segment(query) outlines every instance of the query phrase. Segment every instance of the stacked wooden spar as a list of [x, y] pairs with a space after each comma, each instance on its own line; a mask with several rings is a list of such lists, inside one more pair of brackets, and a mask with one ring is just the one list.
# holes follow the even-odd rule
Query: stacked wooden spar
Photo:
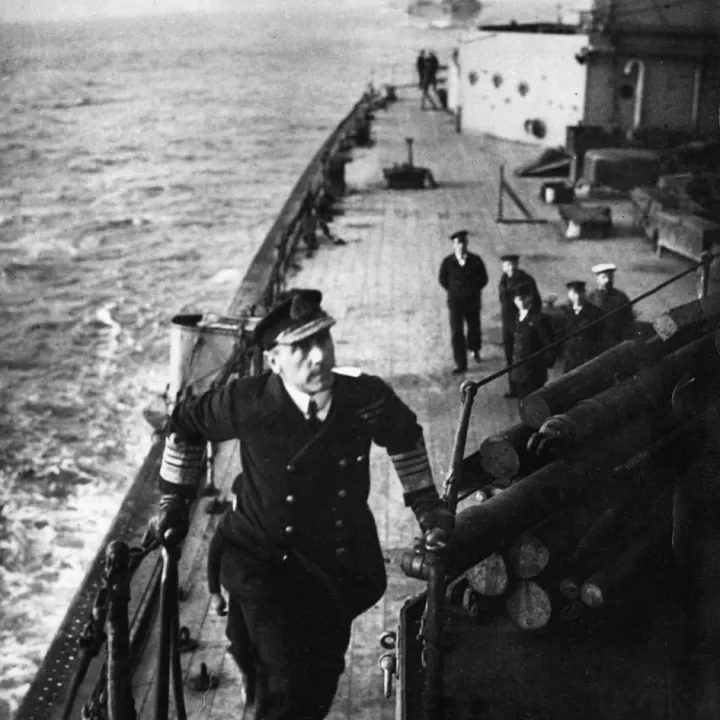
[[[603, 428], [621, 425], [638, 413], [661, 406], [670, 398], [683, 373], [701, 360], [714, 340], [712, 333], [720, 324], [720, 293], [679, 306], [656, 318], [653, 324], [654, 336], [647, 340], [630, 340], [623, 342], [523, 399], [520, 409], [521, 423], [504, 432], [487, 438], [480, 447], [483, 469], [491, 476], [503, 482], [526, 476], [543, 464], [543, 458], [528, 450], [528, 439], [552, 419], [541, 434], [552, 438], [556, 432], [559, 437], [577, 442]], [[576, 430], [573, 423], [577, 424], [580, 435], [575, 438]]]
[[[660, 464], [648, 473], [655, 456], [671, 447], [689, 448], [688, 439], [697, 434], [698, 417], [694, 410], [703, 397], [703, 388], [720, 370], [719, 355], [720, 294], [671, 309], [653, 323], [655, 334], [650, 339], [624, 342], [526, 398], [521, 408], [522, 423], [486, 440], [467, 466], [468, 474], [475, 468], [478, 487], [491, 477], [510, 486], [481, 504], [460, 512], [448, 554], [448, 574], [487, 577], [487, 558], [497, 552], [507, 569], [505, 596], [507, 612], [520, 628], [531, 629], [545, 626], [557, 604], [580, 601], [590, 608], [602, 608], [627, 585], [641, 565], [669, 547], [672, 528], [672, 479]], [[692, 401], [682, 398], [692, 388]], [[490, 567], [501, 567], [496, 559]], [[466, 487], [473, 482], [465, 476]]]

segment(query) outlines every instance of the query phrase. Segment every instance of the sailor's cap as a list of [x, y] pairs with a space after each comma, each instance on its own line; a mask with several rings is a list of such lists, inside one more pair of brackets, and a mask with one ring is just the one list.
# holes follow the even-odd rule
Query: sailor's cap
[[450, 240], [457, 240], [455, 239], [461, 240], [466, 239], [469, 234], [469, 230], [458, 230], [450, 235]]
[[521, 255], [517, 254], [507, 253], [506, 254], [502, 254], [500, 257], [501, 261], [514, 262], [518, 262]]
[[253, 338], [256, 343], [266, 350], [278, 344], [283, 345], [292, 345], [331, 327], [335, 324], [335, 320], [320, 307], [322, 293], [317, 290], [299, 290], [291, 291], [290, 296], [280, 302], [259, 322], [254, 331]]
[[586, 291], [586, 282], [584, 281], [575, 280], [566, 283], [566, 288], [569, 290], [573, 290], [579, 293]]
[[601, 263], [595, 265], [591, 268], [592, 272], [596, 274], [611, 272], [617, 271], [616, 265], [612, 263]]

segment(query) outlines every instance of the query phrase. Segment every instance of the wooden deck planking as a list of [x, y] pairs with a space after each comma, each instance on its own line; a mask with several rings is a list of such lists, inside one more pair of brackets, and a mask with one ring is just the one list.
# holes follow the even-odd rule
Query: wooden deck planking
[[[179, 582], [186, 594], [186, 599], [180, 602], [180, 624], [187, 626], [192, 637], [201, 642], [196, 652], [183, 654], [181, 658], [185, 678], [190, 667], [196, 672], [194, 662], [206, 661], [209, 668], [220, 665], [226, 644], [224, 640], [224, 619], [221, 626], [222, 633], [217, 633], [216, 622], [207, 622], [208, 610], [208, 594], [206, 578], [206, 562], [209, 540], [218, 518], [205, 512], [205, 508], [212, 498], [199, 500], [183, 550], [179, 566]], [[149, 720], [153, 717], [156, 685], [157, 655], [159, 640], [158, 623], [155, 623], [145, 650], [135, 671], [133, 684], [138, 720]], [[215, 463], [215, 483], [221, 491], [221, 497], [227, 497], [232, 482], [239, 468], [239, 456], [237, 440], [216, 446]], [[196, 705], [189, 690], [185, 694], [189, 706]]]
[[[491, 278], [483, 299], [483, 364], [472, 368], [467, 377], [477, 379], [503, 367], [497, 285], [501, 274], [499, 255], [512, 249], [524, 255], [522, 266], [536, 277], [543, 297], [554, 291], [563, 302], [565, 281], [576, 278], [591, 281], [590, 265], [608, 258], [619, 265], [618, 286], [635, 295], [687, 266], [686, 262], [669, 256], [657, 260], [646, 242], [623, 229], [623, 236], [604, 241], [566, 241], [555, 225], [500, 225], [496, 223], [498, 167], [506, 162], [506, 177], [537, 216], [554, 217], [554, 211], [535, 198], [540, 182], [513, 178], [511, 169], [535, 156], [538, 150], [493, 139], [454, 133], [452, 119], [441, 113], [419, 112], [417, 93], [410, 92], [411, 97], [376, 115], [374, 148], [357, 151], [346, 172], [351, 191], [343, 201], [344, 214], [337, 217], [332, 230], [348, 243], [342, 247], [323, 243], [311, 259], [298, 258], [299, 268], [289, 283], [297, 287], [318, 287], [325, 295], [324, 304], [339, 321], [334, 331], [338, 364], [355, 366], [386, 379], [415, 412], [425, 429], [428, 450], [438, 486], [442, 484], [448, 466], [460, 404], [460, 379], [449, 375], [452, 364], [444, 291], [436, 284], [440, 260], [451, 251], [448, 234], [464, 226], [473, 233], [470, 249], [484, 258]], [[372, 489], [370, 502], [386, 554], [390, 557], [388, 591], [382, 601], [357, 620], [330, 720], [393, 719], [395, 702], [382, 698], [378, 659], [383, 652], [377, 640], [383, 629], [394, 630], [403, 600], [422, 589], [422, 584], [404, 577], [397, 566], [400, 549], [408, 547], [419, 529], [402, 500], [402, 490], [385, 452], [374, 447], [371, 457]], [[241, 707], [234, 684], [239, 678], [233, 663], [225, 655], [224, 620], [201, 610], [207, 607], [204, 566], [209, 518], [203, 514], [193, 522], [186, 559], [195, 573], [195, 591], [180, 609], [183, 625], [190, 616], [200, 626], [189, 628], [204, 643], [200, 651], [227, 679], [215, 693], [215, 714], [208, 704], [197, 717], [229, 717]], [[468, 439], [468, 453], [484, 438], [517, 422], [517, 404], [502, 397], [508, 385], [504, 378], [480, 389]], [[415, 163], [431, 168], [441, 187], [429, 192], [389, 192], [381, 188], [381, 167], [406, 159], [405, 136], [415, 137]], [[639, 309], [645, 318], [662, 311], [668, 303], [692, 299], [695, 281], [693, 276]], [[239, 469], [237, 446], [222, 448], [216, 460], [216, 482], [226, 489]], [[140, 667], [146, 688], [155, 667], [145, 659]], [[140, 719], [149, 718], [147, 701]], [[184, 569], [181, 582], [189, 582]]]

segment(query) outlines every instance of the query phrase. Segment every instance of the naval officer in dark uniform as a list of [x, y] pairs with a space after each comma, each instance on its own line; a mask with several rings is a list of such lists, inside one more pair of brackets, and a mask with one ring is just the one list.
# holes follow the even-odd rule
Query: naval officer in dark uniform
[[[516, 286], [514, 293], [514, 300], [518, 310], [518, 317], [515, 325], [513, 353], [513, 364], [522, 361], [541, 351], [553, 341], [552, 331], [549, 320], [535, 303], [533, 297], [533, 287], [529, 283]], [[556, 358], [551, 350], [511, 370], [511, 378], [518, 398], [522, 400], [527, 395], [543, 386], [548, 378], [548, 368], [552, 367]]]
[[199, 475], [187, 462], [206, 441], [219, 442], [239, 437], [243, 474], [236, 487], [236, 510], [223, 516], [221, 582], [230, 597], [229, 631], [234, 623], [250, 641], [257, 671], [257, 720], [319, 720], [328, 714], [344, 664], [352, 620], [379, 600], [386, 589], [386, 571], [375, 523], [367, 502], [370, 489], [369, 454], [372, 441], [387, 450], [403, 486], [405, 504], [413, 510], [423, 531], [438, 530], [447, 536], [452, 532], [453, 516], [436, 492], [420, 425], [415, 415], [380, 378], [355, 372], [346, 375], [334, 370], [334, 347], [330, 330], [335, 321], [321, 309], [319, 291], [300, 291], [274, 308], [257, 326], [254, 337], [263, 349], [269, 371], [259, 376], [236, 379], [221, 388], [177, 405], [171, 416], [161, 472], [163, 496], [155, 530], [162, 538], [167, 530], [186, 531], [187, 505], [196, 495]]
[[[596, 325], [573, 337], [568, 339], [563, 343], [561, 359], [563, 372], [567, 373], [591, 359], [602, 351], [604, 322], [598, 322]], [[586, 293], [586, 283], [582, 281], [571, 281], [566, 284], [568, 292], [568, 304], [565, 310], [564, 335], [568, 335], [588, 326], [595, 321], [601, 320], [603, 313], [596, 307], [588, 301]]]
[[[588, 300], [605, 314], [617, 309], [630, 302], [629, 297], [623, 292], [614, 287], [615, 274], [618, 268], [612, 263], [602, 263], [592, 267], [592, 271], [596, 274], [598, 289], [588, 294]], [[624, 340], [632, 337], [634, 332], [634, 311], [628, 304], [625, 308], [606, 318], [604, 325], [603, 340], [603, 349], [607, 349], [616, 345]]]
[[[468, 231], [462, 230], [451, 234], [454, 252], [443, 259], [439, 273], [439, 283], [446, 290], [451, 334], [451, 344], [456, 367], [452, 372], [457, 375], [467, 371], [467, 351], [472, 352], [475, 361], [480, 363], [482, 342], [481, 329], [481, 294], [488, 281], [487, 271], [484, 262], [478, 255], [468, 252]], [[467, 340], [465, 334], [465, 325], [467, 325]]]
[[[514, 298], [517, 287], [521, 285], [529, 285], [532, 289], [532, 303], [539, 309], [543, 306], [535, 279], [530, 274], [519, 268], [519, 254], [503, 254], [501, 258], [503, 272], [499, 284], [499, 298], [501, 310], [503, 347], [506, 361], [508, 366], [512, 363], [515, 326], [518, 315], [518, 310]], [[518, 396], [514, 387], [510, 375], [508, 375], [510, 388], [504, 397], [513, 398]]]

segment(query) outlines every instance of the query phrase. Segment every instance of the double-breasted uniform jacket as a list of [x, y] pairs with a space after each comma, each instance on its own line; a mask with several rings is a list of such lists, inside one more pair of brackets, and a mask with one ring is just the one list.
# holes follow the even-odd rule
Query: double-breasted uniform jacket
[[[633, 332], [634, 314], [633, 307], [629, 306], [606, 319], [604, 323], [603, 340], [604, 349], [610, 348], [631, 337]], [[605, 314], [629, 302], [628, 296], [617, 288], [613, 287], [608, 289], [592, 291], [588, 296], [588, 300]]]
[[[602, 322], [574, 337], [568, 339], [563, 343], [562, 356], [562, 370], [566, 373], [590, 360], [603, 350], [603, 329], [604, 324]], [[565, 312], [564, 335], [578, 331], [603, 317], [603, 312], [587, 301], [576, 314], [570, 305], [566, 306]]]
[[[283, 591], [282, 578], [290, 570], [307, 574], [315, 584], [320, 583], [336, 603], [342, 603], [353, 617], [375, 604], [386, 588], [386, 572], [375, 523], [367, 502], [370, 489], [369, 456], [372, 441], [388, 450], [406, 495], [433, 486], [421, 429], [415, 415], [379, 377], [335, 375], [331, 409], [320, 430], [315, 432], [288, 394], [278, 376], [268, 373], [259, 376], [234, 380], [222, 389], [176, 407], [168, 431], [184, 442], [221, 441], [239, 437], [243, 474], [236, 488], [238, 509], [222, 518], [223, 551], [221, 573], [222, 583], [231, 594], [251, 594], [256, 583], [278, 583], [278, 591]], [[178, 490], [165, 486], [164, 491]]]
[[467, 253], [465, 263], [462, 267], [454, 254], [449, 255], [444, 258], [441, 264], [438, 277], [439, 283], [447, 292], [447, 298], [448, 306], [468, 311], [479, 310], [481, 305], [481, 292], [488, 282], [487, 270], [483, 261], [477, 254]]
[[525, 285], [530, 285], [533, 289], [533, 306], [539, 309], [542, 305], [542, 301], [537, 286], [536, 282], [533, 277], [521, 269], [516, 269], [511, 277], [504, 273], [502, 273], [499, 285], [499, 298], [501, 309], [502, 326], [504, 331], [514, 332], [516, 322], [518, 315], [518, 309], [514, 302], [514, 298], [517, 287]]
[[[542, 350], [553, 341], [553, 337], [549, 319], [539, 309], [531, 309], [522, 320], [518, 317], [515, 327], [514, 340], [513, 363], [520, 361]], [[528, 392], [543, 386], [548, 378], [548, 369], [554, 362], [555, 358], [551, 350], [516, 368], [511, 371], [511, 380], [517, 384], [518, 388]]]

